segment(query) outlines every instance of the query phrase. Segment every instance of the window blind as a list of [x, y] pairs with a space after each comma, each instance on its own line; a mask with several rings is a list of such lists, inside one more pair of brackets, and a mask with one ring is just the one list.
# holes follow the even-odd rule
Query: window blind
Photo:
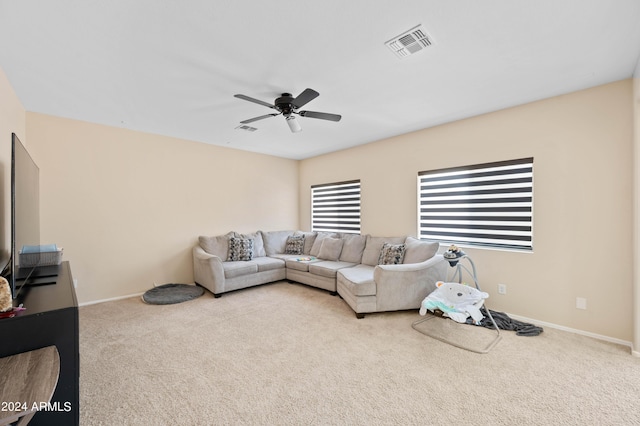
[[360, 202], [360, 180], [351, 181], [318, 185], [311, 186], [312, 210], [312, 231], [344, 232], [345, 233], [360, 233], [360, 217], [361, 213]]
[[419, 234], [421, 238], [451, 243], [524, 250], [532, 250], [533, 176], [533, 158], [520, 159], [430, 171], [426, 171], [418, 173], [419, 225]]

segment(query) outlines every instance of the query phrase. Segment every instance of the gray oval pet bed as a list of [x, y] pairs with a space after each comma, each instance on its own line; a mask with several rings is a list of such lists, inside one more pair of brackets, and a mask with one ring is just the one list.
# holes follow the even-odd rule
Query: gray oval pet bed
[[147, 291], [143, 294], [142, 298], [145, 303], [158, 305], [173, 304], [180, 303], [200, 297], [204, 292], [203, 288], [195, 285], [181, 284], [163, 284]]

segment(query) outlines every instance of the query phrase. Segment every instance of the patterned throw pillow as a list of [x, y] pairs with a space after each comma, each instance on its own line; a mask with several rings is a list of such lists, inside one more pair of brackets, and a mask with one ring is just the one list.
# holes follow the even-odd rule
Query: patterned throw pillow
[[381, 250], [378, 261], [378, 264], [383, 265], [398, 264], [402, 264], [403, 262], [405, 251], [405, 245], [403, 244], [393, 245], [388, 243], [384, 243]]
[[253, 256], [253, 239], [240, 238], [236, 237], [231, 237], [229, 240], [229, 261], [247, 261], [252, 260]]
[[286, 242], [285, 249], [285, 254], [291, 254], [298, 255], [303, 254], [305, 240], [304, 235], [294, 235], [288, 237]]

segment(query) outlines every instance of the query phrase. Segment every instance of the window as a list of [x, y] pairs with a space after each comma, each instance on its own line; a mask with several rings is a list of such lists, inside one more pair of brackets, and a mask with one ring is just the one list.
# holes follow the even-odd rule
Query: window
[[523, 250], [532, 250], [533, 165], [533, 158], [521, 159], [422, 172], [418, 173], [419, 232], [420, 238], [436, 240], [448, 243]]
[[311, 186], [312, 210], [312, 231], [324, 231], [350, 233], [360, 233], [360, 180], [354, 181], [317, 185]]

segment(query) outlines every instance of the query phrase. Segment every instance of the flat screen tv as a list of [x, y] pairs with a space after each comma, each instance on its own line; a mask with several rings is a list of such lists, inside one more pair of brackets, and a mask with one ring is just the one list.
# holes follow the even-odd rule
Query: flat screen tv
[[17, 298], [21, 287], [27, 283], [33, 274], [35, 267], [21, 268], [19, 264], [19, 252], [23, 246], [40, 246], [40, 216], [39, 169], [24, 146], [16, 135], [12, 133], [11, 195], [11, 251], [8, 280], [12, 290], [13, 299]]

